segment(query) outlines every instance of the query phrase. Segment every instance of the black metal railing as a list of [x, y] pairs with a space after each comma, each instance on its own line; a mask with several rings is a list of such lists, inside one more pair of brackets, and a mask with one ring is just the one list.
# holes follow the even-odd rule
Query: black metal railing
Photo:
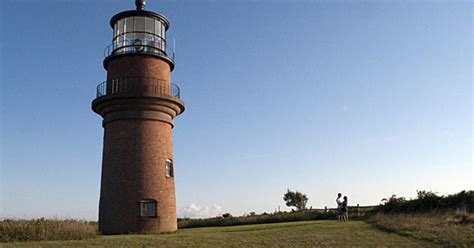
[[162, 39], [132, 39], [134, 40], [124, 39], [115, 41], [104, 49], [104, 56], [107, 57], [114, 55], [134, 53], [139, 53], [152, 54], [169, 57], [173, 62], [175, 59], [175, 54], [174, 49], [170, 49], [166, 44], [166, 40]]
[[97, 86], [96, 98], [108, 95], [119, 95], [132, 96], [155, 95], [155, 94], [168, 95], [174, 97], [180, 98], [180, 88], [175, 84], [162, 79], [153, 78], [147, 77], [128, 77], [124, 78], [118, 78], [105, 81], [101, 83]]

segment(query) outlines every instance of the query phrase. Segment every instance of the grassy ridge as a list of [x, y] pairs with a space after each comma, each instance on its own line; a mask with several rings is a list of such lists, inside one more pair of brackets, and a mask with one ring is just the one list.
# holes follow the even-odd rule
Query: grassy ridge
[[57, 240], [80, 239], [95, 237], [97, 234], [97, 222], [92, 222], [73, 220], [56, 220], [39, 219], [35, 220], [5, 220], [0, 222], [0, 242], [26, 241], [35, 240]]
[[449, 246], [474, 247], [474, 191], [462, 191], [455, 194], [444, 196], [439, 196], [435, 193], [430, 191], [417, 191], [417, 198], [408, 200], [403, 197], [398, 197], [394, 195], [386, 199], [384, 205], [378, 206], [374, 211], [369, 220], [374, 226], [386, 231], [392, 232], [416, 238], [435, 242]]
[[92, 239], [63, 241], [20, 242], [3, 244], [5, 248], [10, 247], [84, 247], [92, 246], [97, 247], [224, 247], [260, 246], [297, 247], [318, 247], [322, 246], [341, 247], [374, 247], [382, 245], [388, 247], [436, 247], [437, 245], [432, 243], [401, 236], [397, 234], [381, 231], [362, 221], [356, 221], [344, 223], [339, 223], [333, 221], [305, 221], [299, 222], [223, 227], [195, 228], [179, 230], [175, 233], [162, 235], [126, 235], [98, 236]]
[[380, 213], [373, 215], [369, 220], [370, 223], [382, 230], [399, 234], [419, 239], [430, 241], [448, 246], [465, 247], [474, 247], [474, 214], [463, 211], [458, 211], [454, 212], [449, 212], [439, 213], [435, 212], [431, 213], [408, 213], [410, 214], [402, 213], [388, 214]]

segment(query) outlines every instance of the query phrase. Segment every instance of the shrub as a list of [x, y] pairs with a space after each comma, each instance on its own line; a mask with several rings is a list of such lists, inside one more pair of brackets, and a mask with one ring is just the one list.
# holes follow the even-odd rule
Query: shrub
[[445, 196], [439, 196], [435, 193], [430, 191], [417, 191], [417, 198], [412, 200], [407, 200], [403, 197], [397, 197], [393, 195], [389, 198], [382, 199], [383, 205], [380, 206], [378, 210], [386, 213], [390, 212], [397, 213], [408, 213], [427, 212], [435, 210], [460, 209], [465, 209], [470, 212], [474, 212], [474, 191], [462, 191], [456, 194]]

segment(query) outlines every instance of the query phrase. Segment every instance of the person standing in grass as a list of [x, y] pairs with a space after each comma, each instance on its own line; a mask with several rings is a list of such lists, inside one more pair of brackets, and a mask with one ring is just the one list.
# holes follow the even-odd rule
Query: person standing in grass
[[341, 205], [342, 215], [341, 213], [342, 217], [342, 221], [346, 222], [347, 221], [349, 220], [348, 213], [348, 198], [349, 197], [345, 196], [343, 197], [343, 201]]
[[338, 214], [337, 218], [338, 222], [341, 222], [343, 220], [342, 217], [342, 203], [341, 199], [342, 195], [341, 193], [338, 193], [338, 196], [336, 200], [337, 206], [337, 214]]

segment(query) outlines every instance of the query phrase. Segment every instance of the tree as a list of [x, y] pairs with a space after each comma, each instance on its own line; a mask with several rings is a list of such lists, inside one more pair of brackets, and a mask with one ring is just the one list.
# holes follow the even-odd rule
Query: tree
[[297, 210], [303, 210], [306, 208], [306, 204], [308, 200], [307, 196], [304, 194], [300, 192], [296, 191], [294, 192], [287, 189], [287, 193], [284, 194], [283, 199], [288, 207], [296, 207]]

